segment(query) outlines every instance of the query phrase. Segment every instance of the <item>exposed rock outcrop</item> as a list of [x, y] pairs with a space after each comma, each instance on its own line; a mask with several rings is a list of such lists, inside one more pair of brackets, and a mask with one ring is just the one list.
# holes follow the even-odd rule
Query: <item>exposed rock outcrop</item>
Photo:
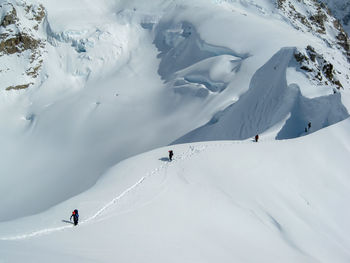
[[317, 35], [329, 45], [333, 45], [338, 48], [341, 49], [350, 62], [350, 52], [349, 48], [350, 44], [349, 38], [341, 24], [332, 14], [329, 8], [324, 4], [316, 0], [301, 0], [297, 2], [289, 0], [277, 0], [277, 6], [289, 20], [293, 26], [302, 31], [306, 32], [310, 32]]
[[[0, 9], [3, 14], [3, 18], [0, 22], [0, 72], [5, 80], [1, 85], [0, 90], [24, 89], [35, 83], [38, 76], [44, 60], [43, 55], [45, 51], [46, 41], [39, 32], [40, 27], [43, 26], [46, 15], [45, 8], [41, 5], [28, 4], [24, 2], [18, 2], [14, 5], [11, 1], [6, 1], [0, 5]], [[7, 77], [12, 74], [19, 76], [12, 80]], [[20, 68], [23, 72], [18, 72]]]
[[295, 59], [300, 64], [299, 69], [302, 70], [311, 81], [316, 82], [315, 85], [334, 85], [336, 89], [340, 89], [344, 87], [338, 79], [338, 74], [333, 64], [325, 59], [322, 55], [317, 53], [313, 47], [307, 46], [306, 50], [300, 51], [296, 51], [294, 54]]

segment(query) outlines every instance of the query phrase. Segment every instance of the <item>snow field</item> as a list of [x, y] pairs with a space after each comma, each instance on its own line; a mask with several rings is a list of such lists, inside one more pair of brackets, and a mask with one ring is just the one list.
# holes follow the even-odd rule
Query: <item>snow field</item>
[[[8, 174], [0, 187], [0, 221], [7, 221], [41, 212], [89, 188], [114, 164], [136, 154], [167, 145], [174, 141], [181, 142], [192, 141], [177, 139], [186, 137], [194, 140], [245, 139], [258, 133], [269, 131], [271, 137], [286, 138], [301, 136], [304, 126], [324, 103], [328, 105], [314, 124], [314, 131], [348, 117], [341, 104], [348, 101], [342, 97], [319, 99], [308, 108], [309, 101], [302, 99], [296, 92], [294, 79], [281, 83], [288, 75], [288, 69], [275, 72], [271, 66], [274, 57], [279, 55], [281, 65], [287, 63], [279, 52], [289, 46], [303, 48], [309, 44], [339, 60], [339, 55], [314, 36], [301, 33], [290, 26], [274, 8], [271, 0], [258, 3], [250, 1], [221, 1], [217, 2], [197, 1], [176, 1], [160, 0], [151, 4], [140, 1], [119, 1], [103, 0], [97, 5], [85, 0], [56, 2], [43, 0], [48, 16], [36, 34], [47, 40], [41, 73], [32, 89], [0, 93], [0, 136], [4, 141], [0, 156], [4, 164], [0, 168], [0, 174]], [[275, 80], [277, 94], [272, 95], [268, 103], [259, 103], [257, 96], [268, 95], [269, 87], [256, 85], [265, 78], [264, 84], [269, 84], [264, 75]], [[301, 91], [315, 98], [326, 94], [325, 88], [308, 90], [305, 78], [299, 77], [298, 82]], [[207, 128], [206, 123], [218, 122], [215, 129]], [[205, 130], [204, 134], [197, 134], [195, 129], [201, 127]], [[251, 110], [245, 102], [254, 102]], [[31, 21], [23, 20], [24, 25], [31, 25]], [[250, 120], [241, 122], [243, 115]], [[259, 116], [249, 116], [257, 112]], [[295, 100], [291, 102], [290, 93]], [[283, 89], [277, 88], [282, 83]]]
[[[301, 139], [276, 141], [263, 139], [257, 144], [250, 139], [243, 142], [206, 142], [173, 146], [175, 160], [168, 163], [166, 154], [169, 147], [155, 150], [129, 159], [112, 168], [93, 188], [43, 213], [27, 218], [0, 224], [3, 257], [12, 261], [19, 260], [24, 254], [10, 252], [14, 241], [18, 249], [32, 244], [35, 248], [29, 256], [35, 260], [37, 252], [49, 249], [57, 262], [61, 261], [68, 250], [71, 259], [107, 262], [112, 259], [137, 262], [151, 261], [160, 262], [172, 255], [171, 261], [214, 262], [219, 258], [223, 262], [241, 261], [250, 262], [269, 262], [276, 259], [285, 262], [347, 262], [350, 256], [348, 252], [350, 246], [348, 221], [350, 213], [345, 207], [349, 199], [350, 179], [347, 172], [349, 168], [346, 160], [350, 150], [347, 131], [350, 127], [350, 122], [347, 120]], [[79, 208], [82, 223], [75, 228], [60, 221], [75, 208]], [[330, 159], [329, 152], [335, 157]], [[73, 252], [69, 247], [77, 248]]]
[[[336, 67], [342, 83], [348, 83], [348, 63], [342, 53], [313, 34], [298, 31], [275, 8], [274, 1], [208, 1], [162, 0], [152, 1], [126, 0], [102, 0], [97, 4], [88, 0], [60, 1], [42, 0], [49, 16], [37, 34], [47, 40], [42, 69], [36, 85], [27, 90], [0, 92], [0, 175], [0, 262], [270, 262], [350, 262], [349, 219], [350, 179], [348, 175], [349, 127], [350, 92], [347, 86], [336, 95], [328, 85], [316, 86], [297, 68], [293, 52], [311, 45]], [[12, 65], [18, 64], [1, 83], [11, 83], [16, 71], [22, 70], [26, 56], [4, 61]], [[80, 225], [74, 228], [67, 220], [75, 207], [80, 211]], [[167, 152], [171, 147], [175, 153], [174, 162], [167, 162]], [[313, 128], [306, 134], [304, 128], [309, 120]], [[260, 133], [259, 143], [254, 143], [251, 137]], [[175, 141], [188, 144], [165, 146]], [[301, 13], [308, 11], [299, 5]]]

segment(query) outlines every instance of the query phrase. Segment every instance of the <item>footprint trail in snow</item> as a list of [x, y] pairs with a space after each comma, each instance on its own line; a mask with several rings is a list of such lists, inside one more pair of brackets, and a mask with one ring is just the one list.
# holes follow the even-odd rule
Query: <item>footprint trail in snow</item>
[[[79, 225], [83, 225], [95, 219], [110, 207], [117, 203], [121, 199], [143, 183], [146, 179], [158, 173], [168, 166], [173, 166], [176, 162], [180, 161], [185, 160], [192, 157], [193, 155], [203, 151], [208, 147], [208, 145], [204, 145], [199, 147], [189, 146], [189, 150], [186, 152], [177, 156], [171, 163], [167, 163], [160, 166], [149, 172], [138, 181], [134, 184], [125, 190], [120, 194], [114, 198], [100, 209], [96, 213], [84, 220], [79, 223]], [[21, 240], [40, 236], [49, 234], [55, 232], [62, 231], [75, 226], [72, 225], [50, 228], [39, 230], [29, 233], [12, 236], [4, 237], [0, 237], [0, 241], [8, 241]], [[222, 146], [225, 144], [217, 144], [213, 147]]]

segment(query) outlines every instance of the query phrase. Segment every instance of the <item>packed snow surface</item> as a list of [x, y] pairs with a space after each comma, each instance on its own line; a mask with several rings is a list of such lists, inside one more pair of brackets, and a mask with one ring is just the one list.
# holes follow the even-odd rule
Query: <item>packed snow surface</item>
[[[0, 224], [0, 259], [5, 262], [61, 262], [65, 261], [74, 262], [219, 262], [329, 262], [350, 262], [349, 220], [350, 212], [346, 207], [350, 198], [349, 156], [350, 152], [350, 119], [310, 135], [296, 139], [276, 141], [262, 138], [257, 144], [251, 139], [244, 141], [222, 141], [187, 144], [173, 146], [174, 158], [172, 162], [167, 161], [167, 148], [162, 148], [133, 157], [111, 168], [91, 189], [63, 203], [37, 215]], [[76, 228], [68, 222], [71, 211], [76, 208], [80, 210], [80, 223]]]

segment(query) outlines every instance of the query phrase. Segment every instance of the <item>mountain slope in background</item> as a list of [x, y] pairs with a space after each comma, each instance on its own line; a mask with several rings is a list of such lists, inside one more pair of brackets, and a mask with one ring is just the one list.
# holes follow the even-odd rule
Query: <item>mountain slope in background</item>
[[340, 20], [344, 28], [348, 35], [350, 34], [350, 4], [348, 1], [340, 0], [321, 0], [321, 2], [325, 3], [330, 10], [331, 10], [335, 17]]
[[[313, 37], [304, 38], [305, 49], [300, 48], [303, 44], [299, 42], [299, 50], [292, 48], [283, 48], [279, 51], [258, 70], [251, 78], [249, 91], [242, 95], [239, 101], [214, 115], [212, 119], [203, 126], [178, 139], [174, 143], [181, 143], [195, 141], [226, 139], [245, 139], [267, 131], [278, 139], [283, 139], [297, 137], [305, 135], [305, 127], [309, 121], [313, 123], [313, 131], [317, 130], [344, 119], [349, 115], [343, 105], [340, 96], [333, 96], [339, 90], [343, 90], [342, 82], [347, 88], [349, 79], [348, 70], [349, 47], [347, 35], [328, 11], [326, 7], [314, 1], [308, 1], [298, 2], [283, 0], [278, 1], [278, 7], [288, 19], [292, 26], [308, 35], [315, 36], [314, 41], [323, 41], [323, 45], [311, 43]], [[267, 42], [273, 38], [266, 34], [267, 39], [262, 41]], [[340, 55], [335, 60], [335, 54]], [[296, 35], [296, 39], [301, 40]]]
[[0, 75], [2, 80], [1, 85], [1, 90], [15, 90], [25, 89], [34, 84], [40, 72], [45, 54], [46, 40], [46, 36], [44, 32], [47, 25], [45, 9], [42, 5], [34, 5], [21, 2], [16, 4], [16, 2], [2, 1], [0, 7], [1, 13], [0, 36], [1, 45], [0, 46]]
[[212, 140], [214, 135], [216, 139], [245, 139], [261, 133], [271, 128], [278, 129], [277, 139], [285, 139], [297, 137], [305, 135], [311, 131], [305, 131], [307, 123], [312, 119], [312, 131], [317, 130], [340, 121], [348, 117], [348, 112], [341, 102], [341, 98], [339, 94], [328, 95], [315, 98], [308, 98], [303, 96], [298, 85], [293, 83], [288, 85], [285, 77], [288, 66], [296, 65], [293, 56], [295, 49], [283, 49], [271, 58], [272, 59], [256, 72], [252, 79], [249, 91], [242, 95], [239, 101], [223, 111], [218, 113], [207, 125], [194, 131], [175, 142], [177, 143], [182, 142], [201, 141]]

